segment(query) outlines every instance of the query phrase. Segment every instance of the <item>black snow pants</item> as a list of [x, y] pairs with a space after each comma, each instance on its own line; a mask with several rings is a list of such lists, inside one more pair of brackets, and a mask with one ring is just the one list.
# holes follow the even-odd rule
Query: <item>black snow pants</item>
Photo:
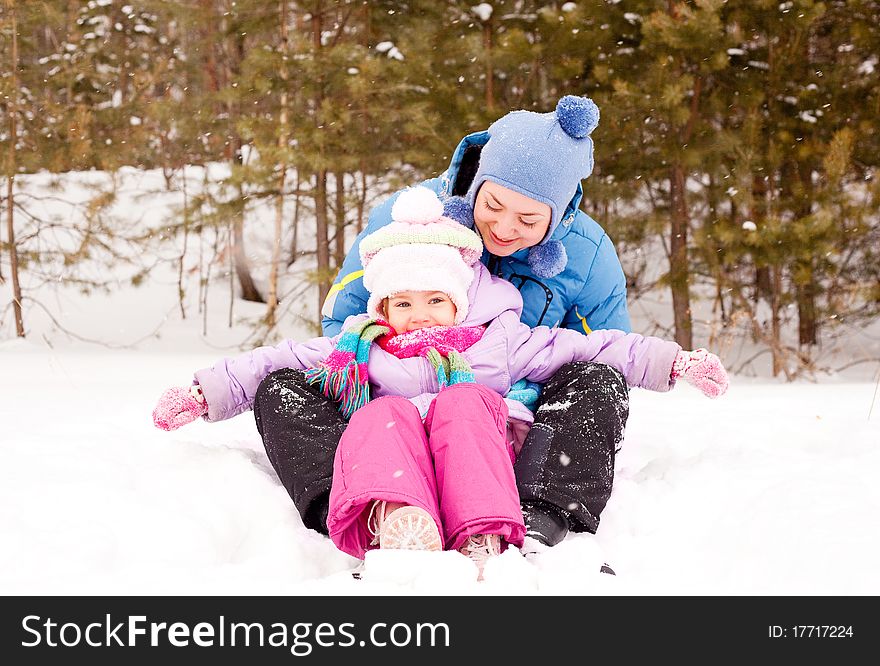
[[576, 362], [565, 365], [544, 385], [532, 425], [514, 467], [521, 503], [551, 504], [566, 516], [571, 530], [575, 532], [595, 532], [612, 489], [615, 455], [620, 446], [629, 412], [629, 394], [624, 375], [608, 365], [588, 362]]
[[327, 535], [326, 523], [335, 452], [340, 439], [347, 425], [335, 402], [324, 396], [318, 387], [307, 382], [302, 370], [282, 369], [269, 374], [260, 384], [256, 393], [253, 408], [257, 427], [270, 462], [301, 516], [305, 526]]
[[[521, 501], [555, 506], [568, 520], [573, 532], [595, 532], [612, 487], [615, 455], [622, 440], [628, 413], [629, 396], [625, 379], [619, 371], [602, 364], [579, 362], [564, 365], [543, 388], [532, 426], [514, 467]], [[254, 403], [256, 424], [270, 461], [307, 527], [327, 534], [326, 523], [335, 449], [347, 424], [334, 402], [323, 396], [319, 389], [306, 381], [302, 370], [284, 369], [269, 374], [259, 386]]]

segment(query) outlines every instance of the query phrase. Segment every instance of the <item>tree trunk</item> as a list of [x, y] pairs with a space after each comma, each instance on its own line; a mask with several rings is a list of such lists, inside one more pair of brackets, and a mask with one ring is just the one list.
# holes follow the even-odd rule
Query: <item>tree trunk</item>
[[[323, 165], [323, 153], [320, 156], [322, 164], [316, 173], [316, 181], [314, 192], [316, 228], [316, 275], [318, 290], [318, 301], [317, 316], [320, 321], [323, 304], [329, 292], [330, 285], [332, 281], [330, 267], [330, 252], [328, 236], [327, 191], [327, 170]], [[322, 21], [323, 3], [319, 2], [315, 4], [312, 14], [312, 41], [313, 53], [316, 63], [320, 63], [322, 47], [321, 37], [322, 33]], [[318, 91], [314, 100], [314, 108], [316, 109], [315, 122], [316, 127], [321, 127], [323, 123], [320, 113], [323, 97], [323, 76], [318, 74]], [[316, 70], [320, 72], [320, 66]]]
[[357, 204], [357, 212], [356, 233], [359, 235], [362, 231], [364, 227], [364, 218], [367, 194], [367, 185], [366, 166], [362, 160], [360, 169], [361, 187], [358, 197]]
[[[125, 38], [114, 30], [111, 34], [110, 42], [107, 46], [114, 51], [118, 49], [121, 54], [116, 84], [116, 90], [119, 94], [119, 106], [121, 107], [129, 98], [128, 94], [130, 85], [129, 76], [129, 67], [128, 56], [125, 52], [126, 47]], [[122, 8], [117, 5], [111, 14], [111, 19], [115, 25], [127, 20], [123, 13]], [[112, 42], [120, 42], [117, 46]]]
[[371, 6], [369, 2], [363, 2], [362, 9], [363, 41], [364, 46], [369, 46], [371, 35], [372, 26], [371, 15]]
[[672, 293], [675, 330], [675, 341], [683, 348], [688, 350], [693, 348], [692, 339], [692, 324], [689, 294], [689, 270], [687, 248], [689, 217], [686, 198], [684, 169], [680, 163], [672, 166], [670, 175], [671, 223], [670, 254], [670, 286]]
[[344, 172], [338, 170], [335, 174], [335, 227], [334, 250], [334, 262], [336, 270], [340, 269], [345, 258], [345, 224], [346, 220], [345, 209], [345, 197]]
[[[367, 179], [366, 170], [367, 168], [365, 159], [361, 159], [359, 165], [361, 185], [361, 190], [358, 195], [357, 204], [356, 234], [360, 234], [364, 227], [364, 217], [367, 191], [366, 193]], [[363, 25], [363, 29], [361, 45], [368, 50], [372, 42], [372, 34], [371, 7], [369, 2], [364, 2], [362, 19]], [[362, 132], [366, 135], [369, 129], [369, 119], [366, 101], [363, 102], [363, 111], [361, 115], [361, 122]], [[357, 189], [353, 184], [353, 190]]]
[[[798, 312], [799, 336], [799, 342], [801, 346], [810, 346], [818, 344], [819, 321], [817, 316], [816, 297], [819, 292], [813, 259], [809, 258], [801, 261], [797, 267], [796, 278], [797, 276], [796, 297]], [[798, 166], [799, 179], [804, 192], [797, 213], [799, 218], [807, 218], [812, 215], [813, 210], [814, 190], [812, 177], [813, 172], [809, 165], [801, 162]]]
[[[752, 179], [752, 209], [750, 213], [752, 217], [752, 221], [760, 227], [767, 220], [768, 206], [767, 196], [768, 192], [768, 185], [765, 176], [756, 173]], [[769, 266], [756, 261], [753, 300], [756, 304], [760, 298], [770, 301], [772, 292], [772, 287]]]
[[316, 184], [314, 188], [316, 228], [316, 249], [318, 292], [318, 317], [330, 289], [330, 255], [328, 237], [327, 192], [327, 171], [321, 168], [316, 175]]
[[17, 337], [25, 338], [25, 333], [21, 301], [22, 299], [19, 276], [18, 258], [14, 230], [14, 185], [17, 162], [16, 146], [17, 140], [17, 125], [19, 90], [18, 73], [18, 53], [17, 24], [14, 0], [6, 0], [6, 5], [9, 12], [12, 33], [11, 42], [11, 79], [12, 89], [9, 101], [9, 133], [10, 145], [7, 172], [7, 228], [8, 248], [10, 259], [10, 276], [12, 284], [12, 303]]
[[296, 260], [299, 254], [298, 243], [298, 226], [300, 215], [300, 208], [301, 202], [299, 190], [300, 190], [300, 176], [297, 169], [295, 172], [294, 197], [294, 212], [292, 224], [292, 237], [288, 262], [288, 266], [291, 266]]
[[769, 266], [756, 266], [755, 270], [754, 293], [753, 299], [756, 303], [761, 297], [769, 301], [772, 296], [772, 287]]
[[488, 20], [483, 23], [483, 42], [485, 62], [485, 103], [487, 112], [495, 109], [494, 83], [494, 77], [492, 55], [493, 44], [492, 37], [493, 24], [491, 16]]
[[809, 279], [805, 284], [796, 285], [796, 295], [798, 315], [799, 344], [805, 346], [818, 344], [818, 332], [815, 296], [816, 289], [812, 267], [808, 267]]
[[281, 244], [283, 228], [284, 198], [281, 192], [285, 185], [285, 177], [286, 165], [282, 164], [278, 181], [279, 193], [276, 197], [275, 206], [274, 236], [268, 283], [267, 311], [265, 318], [267, 327], [273, 327], [276, 322], [276, 311], [279, 303], [278, 296], [279, 267], [281, 255]]
[[[233, 230], [233, 257], [235, 274], [238, 278], [241, 289], [241, 297], [248, 301], [262, 303], [266, 302], [257, 288], [250, 272], [248, 259], [245, 250], [243, 230], [244, 222], [244, 210], [243, 206], [237, 210], [232, 220]], [[244, 193], [240, 191], [240, 195], [243, 199]]]
[[781, 326], [779, 313], [780, 305], [780, 298], [782, 290], [782, 268], [779, 266], [774, 266], [772, 272], [772, 289], [770, 302], [771, 310], [771, 330], [772, 338], [771, 342], [772, 362], [772, 374], [775, 377], [785, 370], [783, 360], [781, 334]]
[[279, 133], [277, 141], [281, 156], [279, 167], [278, 186], [278, 192], [275, 203], [275, 221], [274, 238], [268, 286], [269, 290], [266, 317], [266, 324], [269, 328], [274, 327], [276, 320], [276, 313], [278, 305], [278, 285], [284, 213], [284, 193], [287, 165], [284, 156], [288, 141], [288, 120], [287, 67], [288, 45], [287, 20], [287, 0], [280, 0], [280, 46], [282, 61], [280, 76], [281, 83]]
[[[692, 320], [689, 291], [690, 273], [687, 249], [690, 222], [687, 198], [687, 177], [683, 163], [676, 161], [671, 165], [670, 178], [671, 233], [670, 242], [670, 283], [672, 294], [676, 342], [685, 349], [693, 349]], [[702, 76], [697, 75], [694, 79], [694, 87], [690, 98], [688, 120], [677, 132], [677, 139], [680, 146], [688, 146], [699, 120], [699, 106], [703, 84]], [[670, 0], [667, 7], [669, 13], [675, 20], [679, 19], [679, 6]], [[679, 63], [678, 69], [683, 73], [684, 69], [683, 63]]]
[[185, 259], [187, 251], [190, 223], [190, 213], [188, 197], [186, 168], [184, 166], [182, 176], [183, 218], [183, 233], [182, 248], [178, 263], [178, 274], [177, 278], [178, 286], [178, 298], [182, 321], [186, 319], [184, 278], [185, 264]]
[[[232, 222], [233, 241], [232, 246], [232, 256], [234, 264], [234, 272], [238, 278], [241, 290], [241, 296], [244, 300], [261, 303], [266, 303], [252, 278], [245, 248], [243, 230], [244, 224], [245, 202], [243, 186], [240, 182], [238, 186], [239, 205], [235, 210]], [[230, 145], [233, 149], [232, 160], [239, 165], [243, 164], [243, 145], [241, 137], [235, 127], [235, 122], [241, 115], [236, 101], [232, 100], [227, 103], [227, 111], [231, 120], [230, 126]], [[237, 33], [234, 37], [234, 63], [227, 59], [225, 70], [227, 86], [233, 79], [244, 57], [244, 36]]]
[[209, 85], [207, 89], [216, 94], [221, 88], [220, 76], [216, 58], [215, 47], [218, 38], [215, 20], [215, 9], [213, 6], [214, 0], [199, 0], [202, 12], [202, 18], [204, 19], [203, 28], [200, 30], [202, 41], [201, 47], [205, 50], [204, 61], [204, 68], [207, 73]]

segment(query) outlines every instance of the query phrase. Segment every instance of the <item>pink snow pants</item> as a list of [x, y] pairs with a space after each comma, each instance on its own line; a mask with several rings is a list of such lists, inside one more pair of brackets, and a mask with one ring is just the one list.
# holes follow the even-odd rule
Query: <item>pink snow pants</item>
[[339, 549], [362, 560], [373, 538], [366, 525], [371, 503], [377, 499], [407, 504], [425, 509], [437, 523], [446, 549], [459, 549], [470, 535], [484, 533], [501, 534], [505, 544], [522, 545], [525, 531], [513, 469], [514, 456], [513, 447], [506, 437], [508, 410], [501, 396], [487, 387], [471, 383], [454, 384], [441, 391], [431, 404], [423, 424], [417, 408], [406, 398], [387, 396], [373, 400], [354, 413], [336, 451], [327, 525], [330, 537]]

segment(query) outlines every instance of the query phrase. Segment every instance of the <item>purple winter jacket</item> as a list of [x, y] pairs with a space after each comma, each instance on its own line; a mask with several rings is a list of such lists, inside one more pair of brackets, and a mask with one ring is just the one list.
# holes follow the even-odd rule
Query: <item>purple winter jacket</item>
[[[475, 276], [468, 293], [470, 311], [463, 325], [489, 324], [482, 338], [461, 354], [473, 369], [476, 381], [505, 396], [512, 384], [521, 379], [543, 384], [564, 364], [575, 361], [593, 361], [609, 365], [623, 372], [628, 385], [662, 392], [671, 389], [670, 371], [680, 346], [674, 342], [613, 330], [596, 330], [587, 335], [569, 329], [540, 326], [532, 329], [519, 321], [523, 301], [518, 290], [506, 280], [491, 275], [480, 262], [474, 268]], [[340, 336], [315, 338], [302, 343], [287, 340], [275, 346], [265, 346], [232, 358], [224, 358], [210, 368], [197, 371], [194, 378], [201, 386], [208, 406], [207, 421], [225, 420], [251, 408], [260, 381], [273, 371], [284, 368], [304, 369], [316, 365], [330, 354]], [[372, 396], [397, 395], [412, 400], [423, 414], [438, 391], [436, 373], [428, 360], [422, 357], [399, 359], [374, 344], [370, 351], [368, 369]], [[507, 400], [511, 419], [528, 425], [533, 421], [533, 414], [520, 402]], [[343, 329], [366, 318], [366, 314], [348, 318]]]

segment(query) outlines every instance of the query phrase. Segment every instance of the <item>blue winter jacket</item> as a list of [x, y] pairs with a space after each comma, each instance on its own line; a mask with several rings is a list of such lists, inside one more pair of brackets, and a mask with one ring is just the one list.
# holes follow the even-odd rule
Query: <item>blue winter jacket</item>
[[[538, 278], [527, 264], [528, 248], [524, 248], [507, 257], [497, 257], [485, 251], [481, 260], [493, 275], [501, 276], [515, 285], [521, 293], [524, 305], [521, 321], [531, 327], [539, 325], [566, 327], [587, 334], [593, 329], [617, 329], [628, 333], [632, 330], [627, 309], [625, 276], [611, 240], [597, 222], [578, 208], [583, 192], [580, 184], [551, 238], [563, 242], [568, 258], [565, 270], [551, 278]], [[399, 192], [372, 210], [366, 227], [357, 238], [347, 256], [322, 308], [324, 335], [331, 336], [338, 334], [346, 318], [366, 311], [368, 294], [362, 282], [363, 269], [359, 255], [359, 245], [364, 236], [391, 222], [391, 207]], [[465, 195], [478, 165], [479, 151], [489, 138], [487, 131], [467, 135], [457, 147], [449, 168], [441, 176], [421, 183], [443, 198], [452, 195]]]

